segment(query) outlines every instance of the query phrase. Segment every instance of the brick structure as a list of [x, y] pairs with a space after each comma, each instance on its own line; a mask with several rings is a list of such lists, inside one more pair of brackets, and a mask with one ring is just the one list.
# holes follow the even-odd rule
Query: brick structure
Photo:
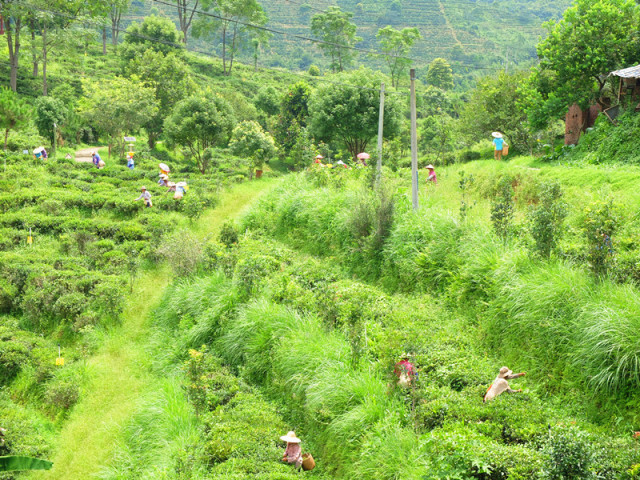
[[602, 109], [599, 104], [592, 105], [589, 109], [583, 110], [576, 104], [570, 106], [565, 118], [565, 145], [576, 144], [578, 143], [580, 135], [586, 128], [593, 127], [596, 119]]

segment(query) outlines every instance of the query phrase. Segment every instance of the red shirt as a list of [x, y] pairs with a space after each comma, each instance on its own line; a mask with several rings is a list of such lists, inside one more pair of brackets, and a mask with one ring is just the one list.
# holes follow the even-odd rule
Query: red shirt
[[394, 372], [399, 378], [402, 373], [406, 373], [409, 377], [413, 377], [416, 374], [414, 365], [407, 360], [402, 360], [395, 365]]

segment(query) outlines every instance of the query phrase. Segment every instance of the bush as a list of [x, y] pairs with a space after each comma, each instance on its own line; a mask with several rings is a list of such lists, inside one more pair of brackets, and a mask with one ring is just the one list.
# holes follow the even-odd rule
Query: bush
[[188, 276], [194, 274], [204, 261], [204, 257], [202, 243], [194, 234], [187, 230], [181, 230], [166, 237], [158, 249], [158, 255], [166, 259], [175, 274], [179, 276]]

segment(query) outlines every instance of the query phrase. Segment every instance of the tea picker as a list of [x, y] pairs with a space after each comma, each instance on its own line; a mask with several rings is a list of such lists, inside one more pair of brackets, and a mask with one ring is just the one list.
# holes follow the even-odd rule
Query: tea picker
[[525, 375], [525, 372], [515, 374], [506, 366], [501, 368], [498, 375], [492, 384], [488, 389], [483, 399], [484, 403], [493, 399], [506, 391], [510, 393], [515, 393], [522, 392], [522, 389], [516, 390], [511, 389], [507, 381], [508, 380], [514, 379]]
[[295, 464], [296, 469], [311, 470], [315, 467], [315, 462], [312, 456], [308, 453], [302, 454], [301, 445], [300, 447], [301, 440], [297, 438], [294, 431], [290, 431], [285, 435], [280, 437], [281, 440], [287, 443], [285, 451], [282, 458], [282, 461], [290, 464]]

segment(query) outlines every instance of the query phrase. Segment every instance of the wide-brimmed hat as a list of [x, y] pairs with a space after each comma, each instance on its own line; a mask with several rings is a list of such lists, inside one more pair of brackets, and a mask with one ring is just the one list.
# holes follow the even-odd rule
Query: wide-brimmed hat
[[323, 159], [325, 158], [321, 155], [318, 155], [314, 158], [319, 159]]
[[368, 153], [364, 152], [357, 154], [357, 158], [360, 159], [369, 159], [370, 157], [370, 155]]
[[166, 164], [162, 163], [160, 163], [159, 166], [159, 168], [163, 171], [169, 172], [170, 170], [170, 169]]
[[513, 372], [507, 367], [505, 366], [500, 369], [499, 376], [503, 378], [512, 374]]
[[435, 167], [431, 164], [428, 165], [424, 168], [429, 169], [433, 170], [434, 168]]
[[44, 149], [43, 147], [39, 147], [33, 150], [34, 155], [35, 154], [42, 152]]
[[159, 177], [163, 180], [168, 180], [169, 176], [168, 178], [168, 175], [164, 174], [159, 174]]
[[182, 182], [178, 182], [177, 181], [176, 186], [182, 187], [186, 187], [187, 186], [187, 182], [181, 181]]
[[294, 431], [289, 431], [286, 436], [281, 436], [280, 439], [288, 443], [301, 443], [301, 439], [297, 438]]
[[146, 188], [147, 187], [143, 186], [142, 185], [141, 190], [146, 190]]
[[492, 135], [495, 138], [501, 138], [504, 136], [499, 132], [492, 132], [491, 136]]

